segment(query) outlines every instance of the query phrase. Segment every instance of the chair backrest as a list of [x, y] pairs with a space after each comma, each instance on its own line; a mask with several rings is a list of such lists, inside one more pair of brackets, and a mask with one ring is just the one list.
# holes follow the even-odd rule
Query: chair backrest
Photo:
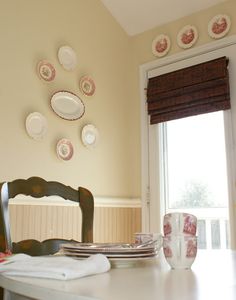
[[93, 242], [93, 229], [94, 207], [94, 201], [92, 193], [88, 190], [80, 186], [77, 191], [71, 187], [55, 181], [47, 181], [39, 177], [31, 177], [26, 180], [22, 179], [18, 179], [11, 182], [6, 182], [0, 183], [0, 207], [1, 211], [0, 216], [0, 251], [10, 250], [13, 253], [26, 253], [32, 255], [42, 255], [53, 254], [59, 250], [59, 244], [67, 242], [70, 240], [60, 239], [61, 238], [50, 239], [40, 242], [34, 239], [21, 241], [16, 243], [12, 242], [11, 235], [9, 217], [9, 206], [8, 208], [9, 199], [13, 198], [17, 195], [22, 194], [31, 196], [35, 198], [40, 198], [46, 196], [51, 196], [55, 195], [78, 203], [81, 209], [82, 217], [82, 233], [81, 237], [82, 241], [86, 243]]

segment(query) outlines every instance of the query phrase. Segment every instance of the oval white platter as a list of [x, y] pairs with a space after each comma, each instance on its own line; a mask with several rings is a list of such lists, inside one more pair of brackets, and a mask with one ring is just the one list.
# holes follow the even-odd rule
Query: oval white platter
[[75, 52], [71, 47], [67, 46], [63, 46], [59, 48], [58, 53], [58, 59], [60, 63], [63, 67], [65, 70], [70, 71], [74, 70], [77, 64], [77, 56]]
[[83, 127], [81, 136], [82, 140], [83, 143], [86, 147], [91, 148], [96, 146], [99, 140], [99, 135], [98, 130], [95, 126], [91, 124], [88, 124]]
[[54, 93], [51, 98], [51, 106], [54, 112], [60, 117], [67, 120], [76, 120], [82, 117], [85, 112], [85, 106], [83, 102], [77, 95], [67, 91], [59, 91], [55, 93]]
[[159, 35], [153, 40], [152, 45], [152, 53], [156, 56], [160, 57], [164, 56], [169, 52], [171, 44], [170, 39], [167, 35], [162, 34], [160, 35]]
[[195, 26], [190, 25], [186, 25], [178, 32], [177, 39], [178, 46], [184, 49], [186, 49], [192, 47], [196, 42], [198, 38], [198, 32]]
[[59, 140], [56, 147], [57, 156], [61, 159], [66, 161], [71, 159], [73, 155], [73, 151], [74, 152], [72, 143], [67, 139], [63, 138], [64, 139]]
[[91, 77], [87, 76], [83, 76], [80, 80], [79, 82], [79, 86], [82, 93], [87, 96], [92, 96], [94, 94], [96, 87], [94, 81]]
[[37, 71], [40, 78], [48, 82], [53, 81], [56, 75], [56, 72], [54, 66], [50, 63], [48, 61], [42, 60], [43, 61], [39, 61], [37, 65]]
[[29, 136], [36, 140], [41, 140], [45, 135], [47, 131], [47, 122], [46, 118], [40, 113], [38, 112], [34, 112], [30, 114], [29, 114], [26, 119], [26, 130]]

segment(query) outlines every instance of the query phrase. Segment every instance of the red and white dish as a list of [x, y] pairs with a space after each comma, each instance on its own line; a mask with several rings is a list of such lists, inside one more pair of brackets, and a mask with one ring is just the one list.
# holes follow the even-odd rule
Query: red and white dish
[[56, 147], [57, 156], [61, 159], [66, 161], [71, 159], [73, 155], [73, 146], [71, 142], [67, 139], [63, 138], [64, 139], [59, 140]]
[[85, 106], [83, 102], [77, 95], [67, 91], [59, 91], [55, 93], [54, 93], [51, 98], [51, 106], [54, 112], [60, 117], [67, 120], [76, 120], [80, 118], [84, 115], [85, 111]]
[[49, 82], [50, 81], [54, 80], [55, 76], [56, 76], [56, 72], [54, 66], [52, 64], [45, 60], [41, 60], [43, 61], [39, 61], [39, 63], [37, 65], [37, 71], [40, 78], [44, 80]]
[[60, 63], [64, 68], [65, 70], [70, 71], [74, 70], [77, 64], [77, 56], [75, 52], [71, 47], [67, 46], [63, 46], [59, 48], [58, 53], [58, 59]]
[[186, 25], [188, 26], [184, 26], [178, 33], [177, 38], [177, 42], [179, 47], [185, 49], [192, 47], [196, 42], [198, 38], [198, 33], [196, 27], [191, 25]]
[[97, 144], [99, 139], [99, 135], [98, 130], [94, 125], [90, 124], [88, 124], [83, 127], [81, 136], [83, 144], [87, 147], [90, 148], [95, 147]]
[[170, 40], [170, 38], [166, 35], [162, 34], [160, 35], [159, 35], [153, 40], [152, 45], [152, 51], [154, 55], [160, 57], [164, 56], [169, 52], [171, 43]]
[[215, 16], [209, 21], [208, 26], [208, 33], [210, 37], [217, 39], [224, 37], [228, 32], [230, 28], [231, 24], [231, 21], [229, 16], [220, 14]]
[[26, 119], [26, 130], [29, 136], [34, 139], [36, 140], [40, 140], [46, 135], [47, 129], [47, 122], [46, 118], [40, 113], [38, 112], [34, 112], [30, 114], [29, 114]]
[[87, 96], [92, 96], [94, 94], [96, 87], [94, 81], [91, 77], [87, 76], [83, 76], [80, 80], [79, 82], [79, 86], [82, 93]]

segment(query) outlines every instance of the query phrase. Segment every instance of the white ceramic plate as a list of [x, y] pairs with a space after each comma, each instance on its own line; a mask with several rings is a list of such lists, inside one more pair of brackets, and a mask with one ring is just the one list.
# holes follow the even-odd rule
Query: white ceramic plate
[[138, 254], [151, 253], [155, 252], [160, 249], [160, 245], [152, 244], [154, 245], [148, 245], [140, 248], [135, 245], [137, 244], [130, 244], [108, 243], [75, 243], [73, 244], [62, 244], [62, 249], [67, 252], [80, 254], [80, 253], [84, 254], [91, 253], [102, 253], [119, 255], [123, 254], [130, 255]]
[[67, 46], [63, 46], [59, 48], [58, 53], [58, 59], [60, 63], [64, 68], [65, 70], [69, 71], [74, 70], [77, 64], [77, 56], [75, 52], [71, 47]]
[[60, 117], [67, 120], [76, 120], [80, 118], [84, 115], [85, 111], [85, 107], [83, 101], [76, 95], [70, 92], [66, 91], [59, 91], [52, 95], [51, 100], [51, 106], [54, 112]]
[[231, 20], [230, 20], [229, 16], [220, 14], [213, 17], [208, 24], [208, 33], [210, 37], [217, 39], [224, 37], [228, 32], [230, 28], [231, 24]]
[[152, 45], [152, 53], [156, 56], [160, 57], [164, 56], [169, 52], [171, 43], [170, 42], [170, 38], [166, 35], [162, 34], [160, 35], [159, 35], [153, 40]]
[[[158, 254], [154, 254], [156, 255], [152, 255], [145, 257], [128, 257], [126, 258], [108, 257], [109, 260], [112, 268], [123, 268], [128, 267], [128, 268], [136, 266], [143, 266], [144, 263], [146, 266], [146, 263], [151, 262], [157, 261], [158, 257]], [[62, 254], [71, 257], [75, 258], [73, 259], [83, 260], [90, 256], [91, 255], [83, 256], [75, 256], [68, 254]]]
[[54, 66], [50, 63], [48, 61], [42, 60], [43, 61], [39, 61], [39, 63], [37, 65], [37, 71], [40, 78], [44, 80], [49, 82], [50, 81], [54, 80], [55, 76], [56, 76], [56, 72]]
[[85, 146], [89, 148], [95, 147], [97, 144], [99, 139], [99, 135], [98, 130], [95, 126], [91, 124], [88, 124], [83, 127], [81, 135], [82, 141]]
[[[123, 254], [125, 253], [120, 254], [116, 254], [101, 252], [96, 252], [107, 256], [109, 258], [121, 258], [125, 259], [136, 258], [144, 257], [144, 258], [148, 257], [152, 257], [157, 255], [158, 254], [157, 251], [152, 251], [154, 252], [145, 253]], [[64, 251], [63, 253], [68, 256], [81, 257], [88, 257], [95, 253], [87, 253], [89, 252], [83, 253], [79, 253], [67, 251]]]
[[45, 135], [47, 131], [47, 122], [46, 118], [40, 113], [38, 112], [34, 112], [30, 114], [29, 114], [26, 119], [26, 130], [29, 136], [36, 140], [41, 140]]
[[91, 77], [87, 76], [83, 76], [80, 80], [79, 84], [81, 92], [87, 96], [92, 96], [94, 94], [96, 87], [94, 81]]
[[177, 42], [180, 48], [186, 49], [192, 47], [196, 42], [198, 38], [198, 33], [196, 27], [191, 25], [186, 25], [188, 26], [183, 27], [179, 32], [177, 36]]
[[67, 139], [63, 138], [64, 139], [59, 140], [56, 147], [57, 156], [61, 159], [66, 161], [71, 159], [73, 155], [73, 146], [71, 142]]

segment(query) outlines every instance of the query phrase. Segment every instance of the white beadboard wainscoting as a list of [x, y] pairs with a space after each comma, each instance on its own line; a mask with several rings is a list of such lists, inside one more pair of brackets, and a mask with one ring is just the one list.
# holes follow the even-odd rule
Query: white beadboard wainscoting
[[[16, 198], [10, 200], [10, 217], [12, 236], [12, 241], [17, 241], [29, 238], [33, 238], [42, 240], [53, 237], [59, 237], [69, 239], [81, 240], [81, 214], [80, 207], [75, 203], [70, 201], [66, 201], [57, 197], [48, 197], [39, 199], [35, 199], [28, 197], [17, 196]], [[134, 232], [141, 232], [141, 203], [139, 199], [119, 198], [109, 198], [95, 197], [94, 228], [94, 242], [125, 242], [129, 243], [134, 241]]]

